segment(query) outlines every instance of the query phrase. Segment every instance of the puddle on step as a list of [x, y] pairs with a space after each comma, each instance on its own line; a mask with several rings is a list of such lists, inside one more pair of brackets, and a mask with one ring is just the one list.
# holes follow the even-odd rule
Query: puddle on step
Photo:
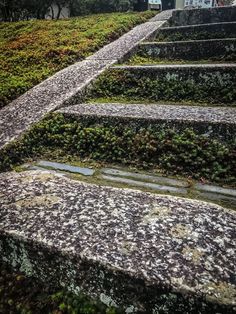
[[138, 181], [126, 178], [112, 176], [106, 175], [101, 175], [102, 179], [111, 181], [121, 183], [127, 184], [132, 186], [136, 186], [162, 192], [166, 192], [180, 194], [187, 194], [187, 189], [185, 188], [178, 188], [170, 186], [160, 185], [153, 183]]
[[86, 176], [90, 176], [94, 175], [95, 171], [95, 170], [89, 168], [85, 168], [76, 166], [72, 166], [67, 164], [54, 162], [44, 161], [39, 161], [36, 166], [42, 167], [45, 168], [50, 168], [54, 170], [58, 170], [68, 172], [79, 174]]
[[102, 169], [101, 172], [106, 175], [116, 176], [121, 177], [126, 177], [134, 179], [137, 179], [141, 181], [145, 181], [158, 184], [171, 186], [178, 187], [186, 188], [190, 185], [187, 182], [180, 180], [173, 179], [164, 177], [158, 176], [149, 175], [140, 173], [128, 172], [116, 169], [106, 168], [104, 169]]
[[212, 193], [217, 194], [221, 194], [236, 198], [236, 189], [224, 188], [217, 186], [210, 185], [206, 184], [196, 183], [194, 186], [195, 189], [199, 191]]
[[[236, 189], [227, 188], [206, 184], [196, 183], [192, 182], [191, 187], [188, 182], [183, 180], [169, 178], [156, 175], [128, 171], [120, 169], [106, 168], [94, 171], [94, 169], [83, 167], [73, 166], [63, 163], [51, 162], [42, 160], [33, 165], [25, 165], [25, 169], [29, 170], [46, 170], [55, 173], [59, 173], [64, 176], [68, 173], [77, 174], [88, 177], [87, 182], [94, 183], [94, 179], [100, 181], [100, 184], [117, 186], [117, 184], [127, 187], [136, 187], [151, 192], [161, 193], [166, 194], [164, 193], [200, 200], [214, 202], [224, 207], [227, 207], [232, 209], [236, 209]], [[83, 180], [81, 176], [78, 180]]]

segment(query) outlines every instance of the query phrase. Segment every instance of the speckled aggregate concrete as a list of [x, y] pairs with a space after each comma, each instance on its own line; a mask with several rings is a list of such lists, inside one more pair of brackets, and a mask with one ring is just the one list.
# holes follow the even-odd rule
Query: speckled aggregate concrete
[[236, 135], [236, 108], [216, 107], [187, 106], [177, 105], [167, 105], [151, 104], [147, 105], [143, 104], [132, 104], [108, 103], [102, 104], [81, 104], [59, 109], [57, 112], [62, 113], [67, 116], [88, 117], [97, 117], [98, 121], [102, 118], [114, 118], [114, 119], [135, 121], [140, 120], [147, 120], [147, 122], [156, 123], [164, 123], [170, 126], [191, 126], [204, 132], [208, 132], [210, 136], [213, 132], [217, 136], [234, 139]]
[[231, 124], [236, 125], [236, 108], [216, 107], [188, 106], [175, 105], [143, 104], [132, 104], [110, 103], [89, 103], [87, 104], [80, 104], [60, 109], [56, 112], [67, 114], [81, 116], [91, 115], [94, 116], [111, 116], [118, 117], [137, 118], [137, 119], [141, 118], [155, 120], [174, 120], [213, 123]]
[[158, 14], [149, 21], [164, 21], [169, 20], [172, 16], [172, 15], [175, 10], [174, 9], [172, 10], [168, 10], [162, 11], [162, 12]]
[[6, 144], [16, 139], [33, 124], [37, 122], [45, 116], [48, 112], [52, 111], [61, 106], [67, 101], [77, 94], [83, 91], [86, 86], [100, 74], [110, 65], [111, 65], [116, 61], [100, 60], [91, 60], [89, 61], [83, 61], [75, 64], [61, 71], [30, 90], [2, 109], [0, 111], [0, 149]]
[[209, 70], [213, 69], [220, 70], [224, 70], [231, 69], [235, 71], [236, 67], [236, 64], [232, 63], [228, 63], [212, 64], [211, 63], [207, 64], [203, 63], [204, 64], [167, 64], [153, 65], [147, 66], [149, 65], [132, 65], [134, 66], [121, 65], [112, 67], [112, 69], [122, 69], [126, 70], [139, 69], [143, 70], [144, 69], [148, 71], [151, 69], [155, 70], [162, 69], [166, 69], [167, 71], [173, 69], [181, 70], [182, 69], [204, 69]]
[[83, 183], [50, 173], [37, 171], [19, 173], [8, 173], [0, 175], [0, 259], [27, 274], [37, 276], [44, 280], [55, 281], [61, 285], [66, 285], [75, 292], [82, 290], [93, 296], [99, 296], [102, 301], [111, 305], [123, 305], [134, 312], [146, 306], [145, 300], [153, 299], [150, 313], [155, 313], [155, 298], [160, 292], [169, 291], [183, 295], [202, 296], [211, 302], [236, 306], [236, 285], [235, 281], [236, 263], [236, 226], [235, 213], [209, 203], [167, 196], [159, 196], [133, 190], [112, 188]]
[[97, 53], [83, 61], [75, 64], [57, 73], [53, 76], [33, 88], [15, 100], [0, 111], [0, 149], [12, 141], [16, 139], [29, 128], [32, 124], [37, 122], [43, 118], [47, 113], [71, 102], [75, 96], [85, 91], [87, 86], [100, 74], [107, 68], [129, 53], [133, 49], [137, 46], [140, 41], [148, 38], [157, 31], [157, 29], [163, 25], [164, 21], [156, 22], [154, 21], [141, 24], [123, 36], [113, 43], [103, 48]]

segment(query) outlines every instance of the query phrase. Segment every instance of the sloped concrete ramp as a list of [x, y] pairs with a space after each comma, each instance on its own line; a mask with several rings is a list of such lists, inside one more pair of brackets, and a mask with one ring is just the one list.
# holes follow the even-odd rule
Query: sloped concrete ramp
[[186, 297], [199, 298], [217, 304], [224, 304], [232, 309], [236, 304], [236, 285], [235, 281], [236, 261], [236, 226], [235, 213], [213, 204], [175, 197], [154, 195], [133, 190], [98, 186], [77, 181], [45, 171], [29, 171], [20, 173], [6, 173], [0, 175], [0, 259], [28, 275], [37, 277], [44, 281], [67, 287], [74, 292], [82, 291], [92, 296], [98, 297], [106, 304], [125, 307], [127, 313], [145, 310], [149, 313], [155, 313], [157, 300], [160, 294], [169, 292]]

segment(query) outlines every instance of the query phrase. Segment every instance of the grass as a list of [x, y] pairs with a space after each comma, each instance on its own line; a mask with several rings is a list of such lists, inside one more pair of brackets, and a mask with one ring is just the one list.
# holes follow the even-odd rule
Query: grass
[[86, 57], [96, 51], [101, 47], [114, 40], [137, 24], [144, 22], [154, 14], [150, 12], [145, 12], [141, 13], [118, 13], [94, 15], [55, 21], [40, 20], [32, 21], [25, 21], [13, 23], [0, 23], [0, 79], [1, 83], [0, 90], [0, 108], [4, 106], [34, 86], [58, 71]]

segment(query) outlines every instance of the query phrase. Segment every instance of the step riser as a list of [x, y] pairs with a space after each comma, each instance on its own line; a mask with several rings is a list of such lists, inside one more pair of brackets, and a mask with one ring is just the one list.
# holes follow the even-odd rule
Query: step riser
[[236, 30], [236, 22], [234, 23], [212, 24], [202, 25], [198, 25], [181, 27], [165, 28], [160, 29], [156, 34], [156, 39], [159, 40], [169, 41], [182, 40], [206, 39], [223, 38], [235, 38]]
[[197, 60], [213, 58], [217, 60], [225, 59], [230, 60], [236, 60], [236, 40], [232, 39], [227, 40], [222, 40], [200, 41], [183, 42], [163, 43], [149, 43], [141, 44], [137, 53], [138, 55], [143, 57], [160, 58], [170, 59], [193, 60]]
[[172, 25], [170, 26], [192, 25], [201, 24], [213, 23], [226, 22], [231, 22], [236, 21], [236, 6], [231, 6], [227, 7], [222, 7], [205, 9], [183, 10], [177, 10], [173, 12], [170, 24]]
[[78, 120], [78, 123], [82, 123], [90, 125], [96, 125], [113, 126], [117, 126], [121, 125], [126, 126], [133, 130], [146, 129], [160, 130], [167, 129], [174, 129], [176, 133], [183, 131], [188, 128], [192, 129], [198, 134], [204, 134], [209, 137], [217, 139], [224, 142], [230, 142], [236, 138], [236, 129], [235, 124], [231, 124], [226, 122], [222, 123], [211, 121], [202, 122], [193, 120], [192, 121], [184, 120], [168, 120], [159, 119], [154, 117], [149, 119], [142, 119], [123, 116], [118, 116], [114, 117], [110, 116], [93, 115], [79, 114], [75, 114], [65, 113], [63, 109], [58, 111], [58, 113], [62, 113], [65, 119], [70, 118]]
[[224, 67], [223, 65], [219, 67], [191, 66], [151, 66], [115, 67], [105, 74], [100, 77], [95, 84], [91, 93], [93, 99], [97, 97], [112, 97], [112, 96], [132, 98], [142, 103], [142, 99], [147, 99], [155, 102], [158, 101], [190, 101], [217, 104], [223, 103], [228, 105], [236, 102], [236, 92], [234, 87], [236, 86], [236, 67], [230, 66]]

